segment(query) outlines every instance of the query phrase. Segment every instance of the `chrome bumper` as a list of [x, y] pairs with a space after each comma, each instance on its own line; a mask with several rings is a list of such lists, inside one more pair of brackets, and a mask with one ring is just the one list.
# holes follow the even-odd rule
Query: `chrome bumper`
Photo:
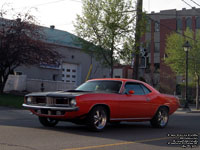
[[37, 109], [35, 110], [40, 109], [45, 109], [52, 110], [67, 111], [78, 111], [79, 109], [79, 107], [60, 107], [46, 106], [41, 106], [31, 105], [23, 104], [22, 106], [29, 109]]

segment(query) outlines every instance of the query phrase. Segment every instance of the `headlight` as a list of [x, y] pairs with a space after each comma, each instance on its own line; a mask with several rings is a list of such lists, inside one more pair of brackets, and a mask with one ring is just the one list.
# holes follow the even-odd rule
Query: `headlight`
[[71, 107], [72, 106], [76, 106], [77, 103], [75, 99], [72, 99], [70, 102]]
[[27, 104], [31, 104], [32, 103], [32, 99], [33, 98], [29, 97], [27, 99]]

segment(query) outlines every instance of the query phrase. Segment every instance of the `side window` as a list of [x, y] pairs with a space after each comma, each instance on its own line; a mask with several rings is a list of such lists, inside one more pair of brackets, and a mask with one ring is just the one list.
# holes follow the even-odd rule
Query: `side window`
[[133, 90], [135, 92], [134, 95], [145, 95], [143, 88], [139, 85], [141, 84], [136, 83], [132, 83], [128, 82], [130, 83], [126, 83], [125, 88], [125, 93], [127, 93], [131, 90]]
[[141, 86], [143, 89], [145, 93], [146, 94], [152, 93], [151, 92], [151, 90], [150, 90], [145, 86], [141, 84]]

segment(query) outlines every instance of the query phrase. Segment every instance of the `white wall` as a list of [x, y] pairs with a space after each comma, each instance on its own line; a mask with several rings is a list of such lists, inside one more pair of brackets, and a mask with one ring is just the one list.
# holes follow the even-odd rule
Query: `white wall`
[[121, 79], [123, 76], [123, 69], [122, 68], [116, 69], [118, 68], [114, 68], [113, 73], [113, 77], [119, 76]]
[[44, 91], [54, 91], [63, 90], [65, 91], [70, 89], [74, 89], [75, 87], [74, 83], [65, 83], [61, 81], [50, 81], [46, 80], [32, 79], [28, 79], [26, 83], [26, 90], [32, 92], [37, 92], [41, 91], [41, 86], [42, 82], [44, 86]]
[[5, 86], [4, 88], [4, 92], [13, 91], [22, 91], [26, 90], [26, 75], [9, 75]]
[[9, 76], [6, 83], [4, 90], [4, 92], [15, 91], [25, 91], [25, 90], [29, 92], [37, 92], [41, 91], [41, 86], [42, 82], [44, 86], [44, 91], [50, 91], [67, 90], [76, 88], [75, 84], [73, 83], [65, 83], [61, 81], [51, 81], [47, 80], [33, 79], [26, 79], [28, 78], [24, 75], [9, 75]]

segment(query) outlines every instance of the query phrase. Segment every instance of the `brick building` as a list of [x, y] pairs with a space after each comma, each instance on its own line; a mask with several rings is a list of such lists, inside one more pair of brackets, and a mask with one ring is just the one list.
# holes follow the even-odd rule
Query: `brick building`
[[170, 10], [164, 10], [157, 13], [153, 12], [147, 15], [148, 22], [147, 25], [147, 31], [143, 37], [142, 42], [147, 51], [147, 57], [141, 57], [141, 64], [145, 64], [140, 66], [139, 72], [139, 76], [142, 77], [149, 83], [162, 92], [173, 94], [179, 94], [178, 88], [182, 81], [182, 77], [179, 77], [174, 74], [169, 67], [165, 65], [163, 60], [165, 59], [166, 55], [165, 53], [166, 39], [169, 34], [175, 31], [181, 34], [188, 28], [192, 29], [194, 32], [200, 28], [200, 9], [198, 8], [187, 9], [183, 8], [182, 10], [178, 10], [174, 9]]

